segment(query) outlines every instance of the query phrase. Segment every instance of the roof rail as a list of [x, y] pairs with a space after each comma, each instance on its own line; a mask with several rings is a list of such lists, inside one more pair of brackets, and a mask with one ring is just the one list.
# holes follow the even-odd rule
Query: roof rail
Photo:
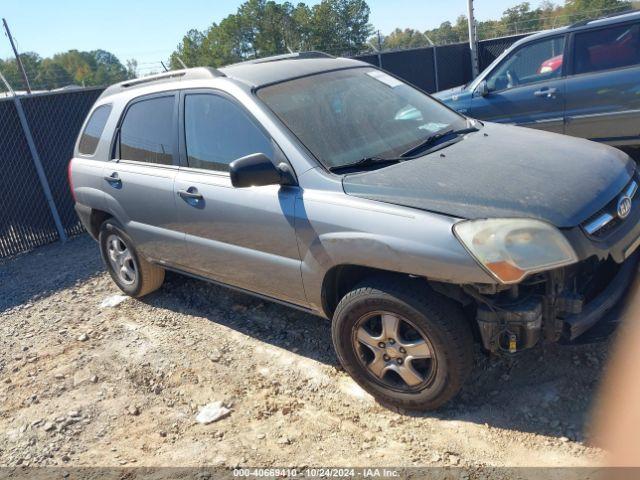
[[225, 67], [232, 67], [242, 65], [257, 64], [273, 62], [284, 60], [304, 59], [323, 58], [337, 58], [325, 52], [315, 51], [306, 51], [304, 52], [297, 52], [285, 54], [271, 56], [249, 60], [228, 65]]
[[620, 12], [613, 13], [595, 18], [581, 20], [573, 24], [569, 25], [568, 29], [569, 28], [574, 28], [583, 26], [587, 25], [592, 22], [616, 17], [628, 14], [640, 12], [639, 10], [629, 9], [624, 11]]
[[221, 77], [225, 77], [224, 73], [216, 69], [209, 67], [199, 67], [187, 69], [174, 70], [154, 75], [123, 81], [110, 86], [104, 91], [101, 97], [112, 95], [132, 88], [141, 87], [151, 83], [158, 83], [185, 80], [194, 80]]

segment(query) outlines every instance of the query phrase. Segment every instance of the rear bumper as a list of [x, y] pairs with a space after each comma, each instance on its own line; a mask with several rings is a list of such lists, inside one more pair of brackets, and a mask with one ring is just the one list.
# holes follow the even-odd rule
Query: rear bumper
[[617, 306], [627, 292], [634, 278], [638, 271], [638, 263], [640, 259], [640, 252], [637, 252], [632, 255], [623, 263], [618, 272], [608, 285], [599, 295], [586, 305], [581, 313], [570, 315], [564, 319], [564, 339], [570, 341], [578, 337], [594, 326], [599, 321], [605, 317], [607, 313]]

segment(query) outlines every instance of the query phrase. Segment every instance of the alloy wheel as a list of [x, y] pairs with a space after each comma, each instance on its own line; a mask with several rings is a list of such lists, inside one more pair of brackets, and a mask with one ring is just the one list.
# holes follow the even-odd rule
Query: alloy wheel
[[355, 326], [352, 341], [361, 363], [376, 382], [394, 390], [403, 392], [421, 389], [432, 381], [435, 375], [437, 365], [433, 347], [427, 336], [422, 332], [409, 320], [399, 315], [389, 312], [380, 311], [370, 313], [359, 319]]
[[110, 234], [106, 241], [107, 251], [109, 262], [113, 270], [123, 284], [130, 285], [136, 281], [137, 275], [137, 269], [132, 254], [124, 240], [118, 234]]

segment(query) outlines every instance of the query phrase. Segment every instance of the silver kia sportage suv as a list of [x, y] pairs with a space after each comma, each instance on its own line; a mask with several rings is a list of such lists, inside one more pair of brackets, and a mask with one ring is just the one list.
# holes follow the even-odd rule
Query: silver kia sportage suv
[[160, 288], [166, 270], [178, 271], [270, 299], [331, 319], [332, 339], [340, 362], [360, 385], [383, 403], [407, 409], [434, 409], [454, 397], [472, 368], [474, 339], [488, 351], [512, 354], [542, 341], [571, 341], [591, 327], [620, 300], [636, 268], [640, 231], [635, 164], [623, 152], [581, 139], [473, 120], [457, 113], [405, 82], [365, 63], [311, 52], [242, 63], [221, 69], [195, 68], [124, 82], [108, 88], [93, 107], [79, 137], [69, 171], [78, 214], [89, 233], [99, 241], [101, 252], [113, 280], [127, 294], [138, 297]]

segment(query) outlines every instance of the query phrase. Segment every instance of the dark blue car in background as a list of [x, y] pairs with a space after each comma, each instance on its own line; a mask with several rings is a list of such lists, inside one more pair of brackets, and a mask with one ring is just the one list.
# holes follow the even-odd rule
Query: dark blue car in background
[[513, 124], [581, 137], [619, 147], [640, 147], [640, 12], [634, 12], [576, 24], [535, 34], [518, 41], [498, 58], [472, 82], [464, 86], [440, 92], [434, 96], [461, 113], [477, 119]]

